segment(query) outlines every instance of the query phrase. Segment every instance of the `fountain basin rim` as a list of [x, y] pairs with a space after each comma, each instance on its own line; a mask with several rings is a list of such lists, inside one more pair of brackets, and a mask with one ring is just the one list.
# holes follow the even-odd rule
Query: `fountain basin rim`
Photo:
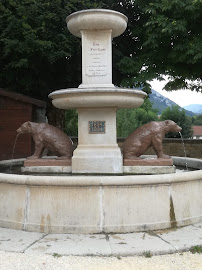
[[127, 26], [128, 18], [123, 14], [117, 11], [115, 11], [107, 9], [85, 9], [87, 10], [83, 10], [75, 12], [69, 15], [66, 19], [67, 27], [70, 32], [74, 35], [78, 37], [81, 37], [81, 30], [107, 30], [111, 29], [112, 31], [112, 37], [116, 37], [122, 34], [125, 30]]
[[116, 88], [109, 88], [105, 89], [101, 88], [83, 89], [75, 89], [72, 88], [68, 89], [57, 90], [51, 93], [48, 97], [53, 99], [52, 102], [55, 107], [62, 109], [93, 108], [105, 108], [109, 107], [122, 108], [133, 108], [141, 106], [147, 94], [142, 91], [138, 90], [132, 90]]
[[66, 21], [68, 21], [73, 17], [76, 15], [92, 14], [93, 13], [102, 13], [111, 14], [115, 14], [122, 17], [126, 20], [127, 23], [128, 21], [127, 15], [126, 17], [123, 13], [113, 10], [107, 9], [84, 9], [86, 10], [77, 11], [73, 13], [71, 13], [68, 17], [67, 15]]
[[[184, 226], [200, 222], [202, 218], [201, 209], [201, 198], [202, 170], [191, 172], [166, 175], [117, 176], [43, 176], [11, 175], [0, 173], [1, 197], [0, 226], [5, 228], [21, 230], [33, 232], [54, 233], [92, 234], [95, 233], [127, 233], [141, 231], [149, 231]], [[119, 213], [117, 216], [117, 209]]]
[[[159, 184], [164, 185], [172, 183], [176, 183], [202, 180], [202, 170], [195, 171], [187, 172], [177, 174], [141, 175], [110, 175], [112, 176], [104, 175], [101, 176], [97, 175], [76, 175], [66, 176], [62, 175], [54, 176], [44, 176], [24, 175], [10, 174], [0, 173], [0, 183], [5, 183], [21, 185], [44, 186], [122, 186], [133, 185], [131, 186], [140, 185], [154, 185]], [[10, 160], [5, 161], [0, 161], [0, 165], [10, 164]], [[14, 163], [22, 163], [24, 159], [14, 160]], [[199, 161], [202, 165], [202, 160], [194, 159]], [[190, 158], [187, 160], [191, 160]]]
[[56, 90], [48, 95], [49, 98], [52, 98], [53, 96], [67, 94], [75, 94], [92, 93], [116, 93], [122, 93], [137, 94], [141, 95], [145, 97], [148, 95], [144, 92], [145, 91], [134, 89], [123, 88], [117, 87], [109, 87], [105, 88], [101, 87], [97, 87], [95, 88], [87, 88], [89, 89], [81, 88], [71, 88]]

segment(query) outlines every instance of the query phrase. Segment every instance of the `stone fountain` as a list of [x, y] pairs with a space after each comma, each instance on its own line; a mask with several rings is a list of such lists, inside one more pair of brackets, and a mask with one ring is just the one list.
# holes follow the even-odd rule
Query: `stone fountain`
[[[127, 18], [121, 13], [109, 10], [98, 10], [87, 10], [74, 13], [67, 17], [67, 27], [72, 34], [82, 38], [82, 83], [78, 88], [58, 90], [50, 94], [55, 106], [62, 109], [77, 108], [79, 121], [78, 148], [73, 152], [72, 165], [72, 175], [58, 175], [54, 176], [36, 175], [21, 175], [0, 173], [0, 226], [13, 229], [39, 232], [58, 233], [96, 233], [107, 232], [119, 233], [154, 230], [187, 225], [202, 221], [202, 167], [202, 161], [198, 160], [186, 159], [188, 167], [194, 167], [200, 170], [178, 174], [134, 175], [123, 175], [123, 162], [121, 152], [117, 144], [116, 133], [116, 109], [121, 108], [132, 108], [140, 106], [143, 102], [146, 95], [143, 91], [115, 87], [112, 83], [112, 65], [111, 40], [122, 33], [127, 25]], [[174, 164], [185, 164], [184, 159], [173, 157]], [[0, 166], [10, 166], [10, 161], [1, 161]], [[22, 165], [24, 160], [13, 160], [14, 164]]]
[[52, 102], [55, 107], [62, 109], [77, 109], [78, 113], [78, 146], [73, 155], [72, 162], [72, 173], [108, 173], [112, 174], [123, 173], [123, 162], [122, 155], [117, 143], [116, 128], [116, 111], [120, 108], [130, 108], [139, 107], [143, 102], [146, 94], [141, 91], [115, 87], [112, 83], [112, 39], [118, 36], [124, 32], [127, 26], [127, 17], [118, 12], [107, 10], [95, 9], [97, 10], [87, 10], [76, 12], [67, 17], [67, 27], [72, 34], [82, 39], [82, 82], [77, 89], [67, 89], [55, 91], [48, 96], [54, 100]]

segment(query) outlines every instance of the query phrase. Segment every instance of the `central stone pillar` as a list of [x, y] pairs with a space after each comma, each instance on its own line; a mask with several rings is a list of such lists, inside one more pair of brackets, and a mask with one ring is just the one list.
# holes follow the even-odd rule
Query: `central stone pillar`
[[82, 108], [78, 110], [78, 146], [73, 155], [72, 160], [72, 172], [75, 173], [123, 173], [123, 162], [121, 152], [118, 146], [116, 136], [116, 108]]
[[[112, 38], [119, 35], [126, 29], [127, 23], [127, 18], [122, 14], [117, 12], [106, 10], [88, 10], [75, 13], [67, 17], [67, 26], [70, 32], [82, 39], [82, 82], [79, 86], [80, 89], [94, 89], [94, 96], [98, 92], [104, 89], [108, 91], [110, 89], [115, 88], [112, 82]], [[72, 173], [122, 173], [123, 171], [123, 164], [122, 155], [117, 143], [116, 130], [116, 114], [117, 106], [113, 107], [113, 101], [111, 106], [106, 106], [99, 107], [98, 103], [99, 96], [93, 107], [83, 108], [77, 106], [78, 116], [78, 146], [73, 155], [72, 160]], [[103, 93], [107, 101], [107, 95]]]
[[107, 30], [102, 30], [98, 31], [88, 30], [81, 30], [82, 46], [82, 83], [78, 88], [101, 87], [115, 87], [112, 83], [112, 30], [111, 29]]

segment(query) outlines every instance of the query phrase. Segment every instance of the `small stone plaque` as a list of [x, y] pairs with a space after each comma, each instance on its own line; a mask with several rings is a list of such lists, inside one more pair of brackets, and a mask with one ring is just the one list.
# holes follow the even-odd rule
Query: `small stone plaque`
[[89, 131], [89, 134], [105, 134], [105, 121], [89, 121], [88, 127]]

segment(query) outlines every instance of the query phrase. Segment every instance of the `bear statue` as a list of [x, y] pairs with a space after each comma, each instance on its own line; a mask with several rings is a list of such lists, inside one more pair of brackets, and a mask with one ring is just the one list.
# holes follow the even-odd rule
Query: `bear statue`
[[140, 159], [140, 156], [144, 154], [150, 147], [153, 147], [154, 151], [155, 151], [158, 158], [162, 158], [166, 159], [170, 158], [169, 156], [164, 154], [163, 151], [162, 142], [164, 137], [166, 133], [171, 132], [180, 132], [182, 128], [175, 123], [174, 121], [170, 120], [167, 120], [163, 121], [158, 121], [160, 122], [155, 121], [145, 124], [138, 128], [129, 135], [126, 139], [123, 145], [123, 158], [126, 159]]
[[33, 139], [35, 143], [35, 151], [33, 155], [27, 158], [30, 159], [37, 159], [42, 157], [43, 150], [46, 148], [52, 152], [56, 153], [58, 155], [57, 159], [69, 159], [72, 157], [73, 151], [73, 147], [72, 142], [70, 139], [64, 132], [57, 128], [53, 126], [46, 123], [37, 123], [28, 121], [24, 123], [16, 130], [18, 134], [27, 133], [31, 134]]

